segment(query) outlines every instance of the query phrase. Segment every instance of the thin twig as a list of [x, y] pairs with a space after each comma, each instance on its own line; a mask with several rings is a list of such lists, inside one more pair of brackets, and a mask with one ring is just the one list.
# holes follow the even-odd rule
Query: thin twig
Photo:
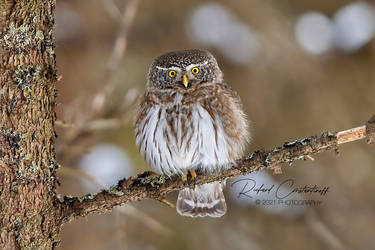
[[362, 139], [365, 137], [366, 137], [366, 126], [362, 126], [358, 127], [343, 131], [337, 133], [337, 136], [338, 144], [346, 143], [349, 142]]
[[[323, 133], [319, 136], [313, 136], [300, 140], [285, 143], [281, 146], [270, 150], [260, 150], [253, 152], [250, 156], [242, 158], [236, 162], [236, 166], [223, 172], [210, 175], [198, 174], [196, 181], [197, 186], [198, 185], [215, 181], [220, 181], [240, 175], [244, 175], [256, 171], [267, 169], [280, 172], [282, 163], [289, 163], [289, 165], [296, 160], [306, 159], [306, 156], [334, 149], [338, 151], [338, 145], [360, 139], [368, 138], [369, 144], [375, 139], [375, 114], [367, 123], [365, 127], [365, 133], [358, 133], [358, 129], [351, 129], [337, 133], [327, 132]], [[77, 198], [65, 197], [64, 201], [61, 205], [64, 212], [64, 221], [69, 221], [76, 217], [81, 217], [96, 212], [104, 212], [112, 210], [114, 207], [122, 204], [145, 199], [151, 199], [160, 200], [166, 197], [169, 192], [181, 190], [185, 187], [178, 175], [170, 177], [153, 175], [146, 171], [145, 173], [119, 181], [119, 183], [108, 190], [104, 190], [96, 194], [89, 194], [85, 196]], [[360, 130], [364, 131], [362, 126]]]
[[330, 249], [346, 250], [347, 248], [340, 238], [338, 238], [335, 234], [318, 216], [314, 211], [309, 212], [305, 218], [305, 219], [307, 223], [315, 234], [321, 238], [330, 245]]
[[109, 97], [113, 92], [116, 86], [114, 79], [115, 74], [114, 73], [118, 70], [121, 60], [126, 52], [128, 41], [129, 32], [135, 18], [137, 11], [139, 0], [128, 0], [121, 17], [119, 31], [114, 43], [111, 54], [107, 64], [107, 69], [106, 76], [107, 74], [107, 79], [104, 85], [105, 86], [104, 90], [99, 91], [92, 99], [92, 106], [96, 113], [103, 111], [105, 105], [110, 98]]
[[99, 189], [105, 189], [106, 187], [93, 175], [87, 172], [83, 171], [79, 169], [67, 167], [61, 167], [60, 169], [59, 167], [58, 173], [63, 175], [70, 176], [77, 178], [78, 176], [78, 178], [87, 180], [91, 182]]
[[[79, 99], [89, 100], [88, 107], [84, 112], [76, 112], [76, 109], [71, 108], [71, 112], [67, 113], [70, 117], [64, 119], [72, 122], [57, 121], [56, 125], [70, 129], [64, 135], [65, 140], [63, 145], [74, 145], [78, 144], [91, 135], [95, 130], [113, 128], [119, 127], [129, 120], [130, 108], [135, 102], [137, 91], [130, 89], [125, 96], [122, 104], [117, 102], [117, 98], [121, 98], [115, 90], [116, 86], [115, 76], [121, 61], [125, 54], [128, 42], [129, 33], [137, 12], [139, 0], [128, 0], [121, 14], [116, 5], [110, 0], [105, 4], [112, 5], [111, 9], [119, 15], [119, 30], [112, 49], [110, 57], [107, 64], [107, 68], [104, 74], [103, 88], [89, 98], [77, 98], [75, 106], [81, 106]], [[68, 151], [68, 147], [62, 146], [58, 152], [63, 158]], [[121, 117], [116, 118], [104, 119], [115, 113], [122, 113]], [[74, 116], [73, 110], [77, 115], [75, 121], [72, 121]]]
[[111, 55], [108, 61], [107, 66], [106, 79], [104, 86], [105, 86], [104, 90], [100, 90], [92, 99], [92, 107], [97, 113], [104, 110], [104, 107], [108, 100], [110, 95], [115, 88], [115, 83], [114, 79], [115, 73], [119, 67], [121, 59], [122, 59], [125, 53], [127, 48], [129, 32], [136, 14], [139, 0], [129, 0], [126, 5], [122, 14], [121, 17], [120, 27], [112, 49]]
[[62, 120], [56, 120], [55, 123], [55, 125], [63, 128], [73, 128], [76, 126], [73, 123]]
[[123, 214], [127, 215], [132, 218], [134, 218], [138, 220], [142, 223], [146, 225], [149, 229], [159, 233], [162, 234], [170, 234], [172, 233], [171, 229], [160, 223], [159, 221], [132, 206], [126, 205], [128, 206], [121, 206], [116, 208], [117, 211]]
[[105, 8], [110, 16], [117, 21], [120, 20], [121, 17], [121, 13], [116, 5], [113, 0], [102, 0], [102, 1], [104, 4]]
[[116, 71], [118, 67], [121, 60], [126, 51], [129, 32], [136, 14], [139, 1], [140, 0], [129, 0], [126, 6], [122, 15], [121, 16], [121, 20], [120, 29], [119, 31], [113, 47], [111, 56], [109, 60], [108, 67], [109, 68], [111, 72]]

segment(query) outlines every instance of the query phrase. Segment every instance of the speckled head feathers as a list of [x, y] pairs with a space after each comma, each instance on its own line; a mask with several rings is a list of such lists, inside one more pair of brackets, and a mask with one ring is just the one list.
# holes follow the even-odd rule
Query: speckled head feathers
[[210, 61], [214, 61], [216, 64], [216, 61], [214, 57], [213, 57], [211, 53], [205, 50], [191, 49], [192, 50], [187, 50], [173, 51], [165, 53], [157, 57], [154, 61], [153, 65], [168, 68], [173, 66], [182, 67], [180, 66], [185, 67], [191, 64], [199, 64], [204, 63]]
[[[168, 89], [173, 88], [182, 91], [184, 88], [182, 83], [182, 77], [185, 75], [189, 80], [189, 87], [184, 90], [186, 90], [199, 83], [203, 82], [212, 81], [213, 83], [222, 81], [222, 73], [218, 66], [217, 61], [211, 53], [205, 50], [192, 49], [190, 50], [184, 50], [167, 52], [157, 57], [153, 62], [150, 67], [148, 78], [148, 87], [155, 87], [161, 89]], [[191, 70], [194, 68], [199, 68], [193, 74]], [[169, 71], [174, 71], [173, 75], [169, 75]]]

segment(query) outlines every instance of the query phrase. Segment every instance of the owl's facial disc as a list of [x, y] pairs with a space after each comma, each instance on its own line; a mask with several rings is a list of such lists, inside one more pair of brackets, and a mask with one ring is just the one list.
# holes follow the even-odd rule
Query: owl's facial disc
[[164, 67], [156, 66], [156, 67], [159, 71], [161, 75], [164, 75], [164, 83], [168, 82], [169, 84], [163, 88], [169, 88], [186, 89], [190, 88], [197, 83], [202, 82], [203, 79], [199, 78], [200, 69], [208, 63], [206, 62], [202, 64], [191, 64], [185, 67], [180, 67], [174, 66], [166, 68]]
[[176, 91], [183, 92], [187, 91], [189, 92], [199, 87], [204, 83], [208, 82], [213, 84], [222, 81], [222, 74], [215, 59], [208, 51], [200, 50], [182, 50], [180, 51], [175, 51], [164, 53], [155, 59], [150, 68], [148, 78], [149, 87], [152, 87], [160, 89], [164, 89], [170, 91], [171, 89]]

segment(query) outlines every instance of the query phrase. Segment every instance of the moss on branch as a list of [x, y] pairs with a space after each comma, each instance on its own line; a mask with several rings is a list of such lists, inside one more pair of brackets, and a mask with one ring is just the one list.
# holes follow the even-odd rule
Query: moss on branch
[[[82, 197], [65, 197], [62, 203], [64, 218], [64, 222], [70, 221], [76, 217], [81, 217], [96, 212], [103, 212], [110, 211], [113, 207], [127, 203], [147, 199], [162, 200], [168, 193], [180, 190], [185, 187], [178, 176], [165, 176], [152, 174], [152, 172], [147, 171], [143, 173], [120, 181], [108, 190], [104, 190], [96, 194], [88, 194]], [[330, 132], [326, 132], [318, 136], [313, 136], [302, 139], [284, 143], [283, 145], [270, 150], [257, 150], [248, 156], [238, 160], [232, 168], [222, 172], [209, 175], [198, 173], [196, 183], [198, 185], [215, 181], [222, 181], [240, 175], [244, 175], [256, 171], [267, 169], [273, 170], [276, 173], [280, 173], [282, 164], [290, 165], [297, 160], [304, 160], [315, 154], [326, 151], [333, 150], [338, 153], [338, 138], [337, 133]], [[370, 142], [374, 138], [375, 130], [375, 116], [373, 116], [362, 129], [366, 131], [361, 138], [356, 137], [356, 139], [362, 139], [367, 136]], [[350, 130], [347, 131], [347, 137], [350, 138]], [[347, 142], [354, 140], [348, 139]]]

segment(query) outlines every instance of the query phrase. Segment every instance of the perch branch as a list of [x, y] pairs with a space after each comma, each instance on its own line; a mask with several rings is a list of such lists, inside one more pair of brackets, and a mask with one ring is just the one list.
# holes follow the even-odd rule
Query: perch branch
[[[375, 142], [375, 115], [365, 124], [367, 125], [335, 133], [331, 132], [322, 133], [320, 136], [312, 136], [291, 142], [287, 142], [282, 145], [271, 150], [260, 150], [254, 151], [251, 155], [241, 159], [236, 162], [236, 166], [223, 172], [210, 175], [198, 174], [196, 183], [198, 185], [215, 181], [220, 181], [240, 175], [244, 175], [256, 171], [268, 169], [281, 173], [281, 164], [286, 163], [292, 164], [295, 160], [308, 159], [308, 156], [330, 150], [339, 150], [337, 145], [357, 140], [367, 138], [369, 144]], [[161, 200], [170, 192], [183, 189], [184, 185], [178, 176], [171, 177], [150, 175], [150, 172], [147, 172], [119, 181], [118, 184], [108, 190], [104, 190], [96, 194], [88, 194], [82, 197], [65, 197], [61, 205], [64, 212], [64, 221], [66, 222], [78, 217], [86, 216], [95, 212], [103, 212], [110, 211], [114, 207], [126, 203], [147, 199]]]

